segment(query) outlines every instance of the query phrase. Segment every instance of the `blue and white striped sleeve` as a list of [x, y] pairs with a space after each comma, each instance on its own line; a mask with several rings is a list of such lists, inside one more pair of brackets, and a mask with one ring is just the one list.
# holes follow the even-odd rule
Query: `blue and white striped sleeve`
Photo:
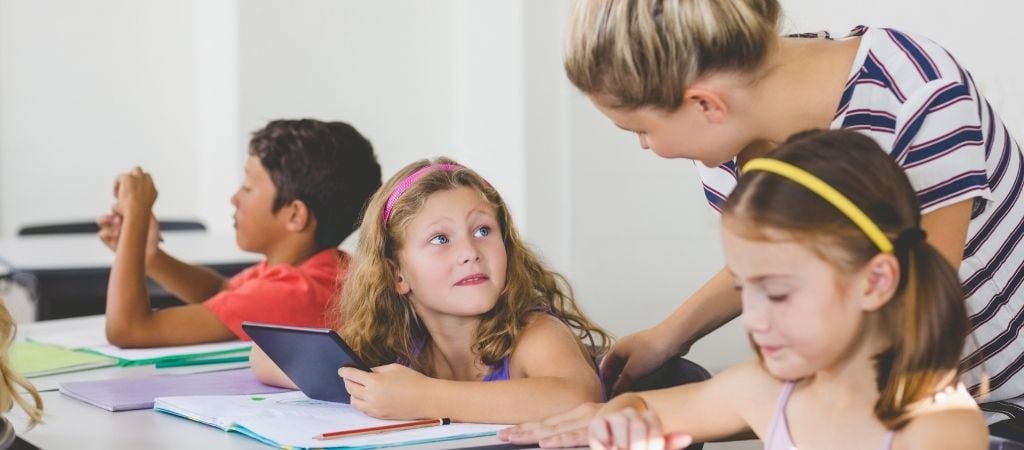
[[985, 145], [978, 99], [971, 86], [960, 81], [944, 78], [932, 81], [923, 86], [907, 99], [897, 117], [897, 130], [891, 155], [904, 170], [917, 194], [922, 214], [973, 198], [992, 199], [986, 167]]

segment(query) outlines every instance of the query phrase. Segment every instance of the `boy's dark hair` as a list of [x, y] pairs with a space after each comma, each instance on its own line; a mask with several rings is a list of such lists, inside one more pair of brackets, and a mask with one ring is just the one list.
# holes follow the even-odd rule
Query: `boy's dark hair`
[[293, 200], [302, 200], [316, 220], [315, 241], [319, 249], [336, 247], [355, 230], [364, 204], [381, 184], [381, 171], [370, 142], [349, 124], [341, 122], [327, 122], [311, 119], [271, 121], [263, 128], [254, 132], [250, 141], [249, 154], [258, 158], [269, 175], [277, 190], [273, 205], [273, 213]]

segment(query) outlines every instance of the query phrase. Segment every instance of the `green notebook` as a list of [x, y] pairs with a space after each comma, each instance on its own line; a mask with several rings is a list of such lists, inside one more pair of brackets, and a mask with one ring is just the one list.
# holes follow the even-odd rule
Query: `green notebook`
[[104, 367], [113, 366], [119, 363], [117, 359], [94, 354], [69, 350], [59, 347], [27, 342], [19, 342], [12, 345], [9, 352], [9, 357], [14, 370], [26, 377], [34, 377]]

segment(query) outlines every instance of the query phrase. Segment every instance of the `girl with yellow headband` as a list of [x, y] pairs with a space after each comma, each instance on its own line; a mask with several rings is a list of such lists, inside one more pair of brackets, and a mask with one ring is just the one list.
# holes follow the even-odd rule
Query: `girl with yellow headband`
[[[928, 241], [958, 270], [973, 323], [972, 334], [978, 344], [961, 358], [975, 379], [984, 369], [993, 375], [991, 390], [982, 407], [990, 423], [1024, 414], [1024, 207], [1024, 165], [1020, 147], [964, 67], [939, 44], [912, 32], [860, 25], [844, 37], [821, 33], [780, 36], [782, 9], [778, 0], [576, 0], [568, 25], [564, 64], [569, 79], [615, 125], [637, 135], [640, 146], [662, 157], [694, 160], [709, 204], [719, 211], [735, 185], [743, 162], [767, 154], [794, 133], [810, 129], [851, 129], [870, 136], [899, 164], [916, 192]], [[686, 353], [697, 340], [740, 314], [741, 304], [728, 271], [721, 270], [656, 326], [621, 338], [602, 361], [602, 374], [614, 376], [614, 392], [623, 392], [634, 379], [659, 367], [667, 358]]]
[[[590, 350], [603, 351], [609, 336], [580, 311], [564, 278], [548, 268], [521, 238], [500, 193], [475, 172], [444, 157], [434, 161], [420, 160], [405, 167], [382, 186], [368, 202], [359, 231], [360, 240], [335, 314], [341, 335], [373, 372], [340, 367], [338, 383], [345, 382], [353, 407], [371, 416], [388, 419], [445, 418], [463, 422], [513, 423], [540, 419], [604, 397], [602, 388]], [[260, 359], [253, 362], [258, 378], [272, 385], [295, 386], [268, 360]]]
[[902, 171], [870, 138], [851, 131], [827, 131], [797, 135], [770, 155], [747, 162], [737, 188], [723, 206], [721, 227], [727, 267], [743, 305], [742, 320], [758, 359], [729, 369], [707, 381], [663, 390], [622, 394], [603, 406], [589, 426], [563, 435], [550, 444], [583, 443], [585, 433], [592, 448], [637, 449], [681, 448], [694, 439], [701, 442], [727, 438], [749, 429], [764, 441], [766, 450], [817, 449], [987, 449], [987, 427], [977, 406], [959, 379], [959, 358], [969, 328], [956, 271], [925, 238], [914, 191]]

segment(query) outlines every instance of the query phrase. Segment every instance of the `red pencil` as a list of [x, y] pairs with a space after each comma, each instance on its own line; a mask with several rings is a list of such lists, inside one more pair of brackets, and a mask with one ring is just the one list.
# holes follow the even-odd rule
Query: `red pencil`
[[314, 436], [313, 439], [322, 440], [326, 440], [361, 435], [388, 432], [436, 426], [447, 425], [451, 423], [450, 418], [442, 418], [438, 419], [430, 419], [373, 427], [327, 432]]

